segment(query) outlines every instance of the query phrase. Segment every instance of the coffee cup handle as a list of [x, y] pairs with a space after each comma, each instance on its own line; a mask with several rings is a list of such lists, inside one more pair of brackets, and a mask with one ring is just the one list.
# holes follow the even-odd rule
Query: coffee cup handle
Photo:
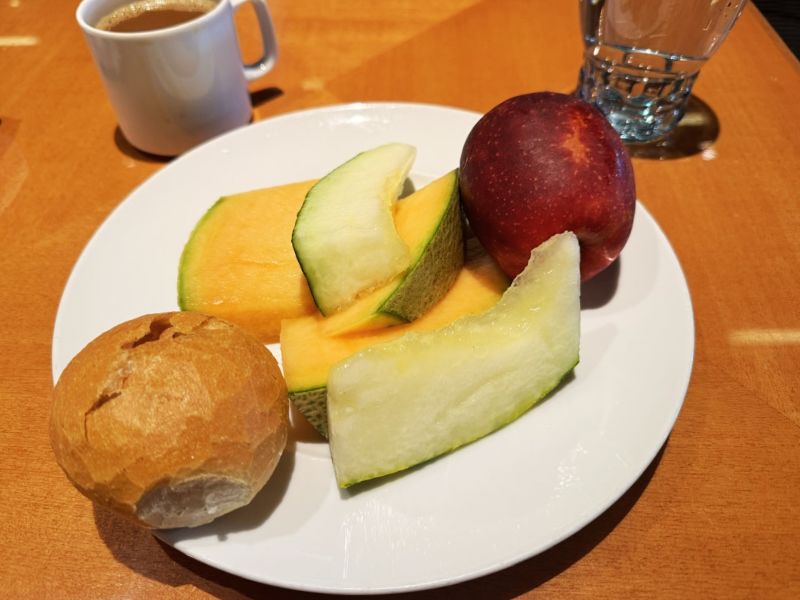
[[246, 79], [250, 81], [257, 79], [269, 72], [274, 66], [278, 57], [278, 51], [276, 38], [272, 21], [267, 4], [265, 0], [231, 0], [231, 6], [235, 12], [242, 5], [248, 2], [252, 4], [259, 24], [261, 35], [264, 53], [261, 58], [253, 63], [243, 65]]

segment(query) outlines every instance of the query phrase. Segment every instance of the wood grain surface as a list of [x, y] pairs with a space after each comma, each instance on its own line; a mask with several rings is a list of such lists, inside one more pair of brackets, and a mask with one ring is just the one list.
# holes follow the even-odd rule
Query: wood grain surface
[[[800, 598], [800, 227], [800, 66], [754, 7], [748, 6], [726, 43], [700, 74], [689, 118], [676, 146], [659, 149], [663, 159], [651, 158], [652, 148], [633, 148], [638, 196], [666, 232], [683, 266], [694, 304], [697, 337], [694, 369], [685, 404], [669, 440], [642, 478], [610, 509], [584, 529], [547, 552], [501, 572], [448, 588], [415, 594], [423, 598]], [[126, 194], [167, 163], [135, 151], [122, 137], [73, 13], [77, 2], [2, 1], [0, 16], [0, 409], [0, 598], [295, 598], [311, 596], [249, 582], [199, 563], [162, 544], [150, 534], [94, 507], [68, 483], [53, 459], [46, 433], [51, 390], [50, 345], [57, 304], [72, 266], [97, 227]], [[538, 90], [572, 91], [581, 55], [576, 2], [537, 0], [270, 0], [282, 54], [276, 69], [252, 88], [257, 120], [300, 108], [349, 101], [392, 100], [439, 103], [483, 112], [511, 95]], [[246, 57], [257, 54], [255, 20], [246, 8], [237, 18]]]

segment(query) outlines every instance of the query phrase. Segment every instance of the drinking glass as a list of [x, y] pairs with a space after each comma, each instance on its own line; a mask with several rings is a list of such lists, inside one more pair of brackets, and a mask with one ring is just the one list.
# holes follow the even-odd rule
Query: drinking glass
[[579, 0], [582, 31], [584, 42], [584, 61], [580, 74], [577, 95], [600, 108], [625, 141], [644, 142], [662, 137], [673, 129], [683, 115], [694, 83], [702, 67], [723, 42], [741, 12], [746, 0]]

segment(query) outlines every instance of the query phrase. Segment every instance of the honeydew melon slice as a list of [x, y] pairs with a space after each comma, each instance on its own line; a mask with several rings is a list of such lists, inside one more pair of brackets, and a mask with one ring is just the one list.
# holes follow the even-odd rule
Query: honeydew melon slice
[[458, 172], [452, 171], [398, 202], [395, 217], [395, 223], [399, 236], [411, 250], [411, 265], [407, 271], [395, 277], [388, 283], [360, 298], [347, 308], [325, 320], [325, 333], [336, 334], [368, 330], [415, 320], [437, 302], [453, 284], [464, 261], [462, 223], [458, 190]]
[[322, 314], [329, 315], [351, 304], [359, 294], [377, 287], [408, 268], [410, 260], [409, 250], [398, 235], [393, 218], [395, 205], [416, 155], [414, 147], [404, 144], [394, 143], [377, 147], [359, 154], [323, 177], [308, 193], [298, 214], [292, 237], [292, 244], [299, 263], [305, 275], [314, 300]]
[[494, 306], [482, 314], [463, 318], [439, 330], [410, 333], [392, 341], [367, 348], [332, 367], [327, 386], [329, 439], [337, 482], [341, 487], [400, 471], [453, 450], [489, 434], [519, 417], [556, 387], [579, 361], [580, 304], [580, 253], [576, 235], [567, 232], [553, 237], [532, 251], [528, 265]]
[[397, 338], [411, 331], [425, 331], [440, 328], [465, 315], [481, 313], [495, 304], [508, 286], [509, 280], [473, 237], [466, 242], [465, 262], [454, 283], [445, 296], [428, 311], [413, 322], [377, 330], [340, 335], [326, 333], [325, 318], [317, 315], [285, 320], [282, 324], [280, 339], [283, 369], [291, 401], [298, 410], [323, 437], [327, 437], [326, 387], [330, 369], [338, 362], [369, 346]]

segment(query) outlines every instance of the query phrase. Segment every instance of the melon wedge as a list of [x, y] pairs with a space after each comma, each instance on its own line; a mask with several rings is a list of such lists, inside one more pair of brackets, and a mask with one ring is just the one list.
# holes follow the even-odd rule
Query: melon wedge
[[325, 320], [325, 333], [336, 334], [368, 330], [415, 320], [437, 302], [453, 284], [463, 264], [464, 254], [457, 171], [452, 171], [398, 202], [394, 219], [399, 236], [411, 251], [411, 266], [407, 271], [395, 277], [388, 283], [360, 298], [347, 308]]
[[334, 364], [369, 346], [397, 338], [411, 331], [426, 331], [440, 328], [464, 315], [480, 313], [495, 305], [510, 282], [473, 237], [466, 244], [465, 263], [447, 294], [427, 312], [414, 322], [378, 330], [342, 335], [332, 335], [325, 332], [325, 318], [318, 315], [285, 320], [282, 325], [280, 340], [283, 368], [290, 398], [295, 406], [323, 437], [327, 437], [326, 391], [329, 372]]
[[410, 259], [408, 248], [399, 237], [393, 219], [395, 203], [401, 192], [416, 154], [412, 146], [394, 143], [377, 147], [357, 155], [322, 178], [308, 193], [298, 215], [292, 236], [292, 243], [295, 253], [308, 282], [313, 298], [322, 314], [329, 315], [351, 304], [359, 294], [377, 287], [408, 268]]
[[575, 235], [569, 232], [551, 238], [533, 251], [528, 265], [494, 307], [479, 315], [463, 318], [437, 331], [411, 333], [390, 342], [370, 347], [334, 366], [328, 378], [328, 418], [330, 447], [338, 484], [342, 487], [402, 470], [451, 451], [495, 431], [520, 416], [550, 392], [577, 363], [579, 358], [580, 304], [579, 246]]
[[185, 246], [180, 260], [178, 279], [178, 301], [180, 308], [220, 317], [240, 326], [265, 343], [278, 341], [281, 319], [314, 314], [317, 310], [291, 246], [291, 237], [297, 214], [308, 191], [317, 182], [307, 181], [221, 197], [198, 222]]

